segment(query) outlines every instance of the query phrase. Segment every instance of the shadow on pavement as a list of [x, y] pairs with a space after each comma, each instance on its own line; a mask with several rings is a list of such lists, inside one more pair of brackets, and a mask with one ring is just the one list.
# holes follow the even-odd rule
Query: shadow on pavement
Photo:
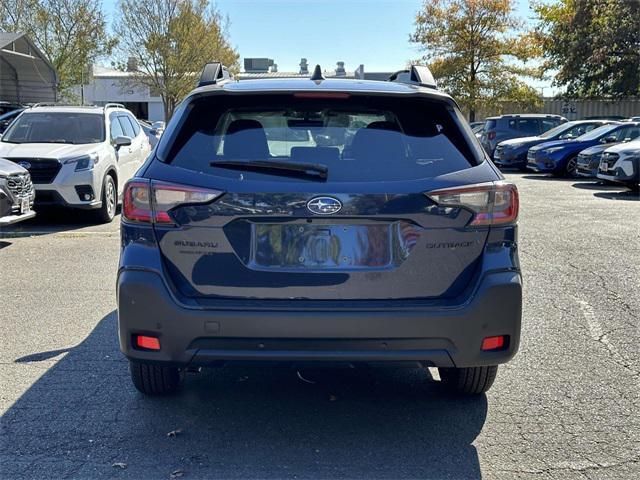
[[633, 201], [640, 201], [640, 193], [636, 191], [627, 190], [625, 191], [610, 191], [593, 193], [595, 197], [614, 200]]
[[590, 181], [575, 183], [572, 185], [574, 188], [590, 190], [619, 190], [625, 188], [620, 185], [615, 185], [610, 183], [606, 183], [601, 181], [594, 181], [592, 180]]
[[0, 228], [0, 238], [16, 236], [34, 236], [65, 232], [75, 231], [87, 228], [100, 231], [117, 231], [117, 227], [111, 227], [111, 225], [117, 225], [119, 220], [116, 216], [111, 224], [102, 224], [98, 223], [92, 211], [48, 207], [36, 209], [36, 216], [32, 219], [17, 223], [6, 227]]
[[[532, 180], [550, 181], [565, 182], [580, 182], [581, 180], [580, 178], [572, 177], [566, 177], [556, 176], [549, 174], [530, 174], [521, 176], [523, 179]], [[584, 181], [589, 181], [589, 179], [585, 177]]]
[[[90, 335], [38, 379], [7, 411], [1, 421], [3, 442], [0, 457], [0, 469], [7, 478], [168, 478], [173, 471], [182, 470], [185, 478], [461, 478], [481, 478], [478, 456], [472, 443], [482, 429], [487, 415], [487, 397], [464, 398], [447, 395], [425, 371], [378, 368], [303, 370], [303, 377], [316, 383], [310, 384], [299, 379], [293, 369], [261, 367], [216, 368], [188, 378], [182, 394], [162, 398], [144, 398], [130, 384], [127, 363], [118, 350], [116, 335], [116, 316], [115, 311], [103, 318]], [[43, 361], [65, 351], [34, 353], [15, 361], [21, 363]], [[167, 432], [182, 429], [176, 437], [168, 437]]]

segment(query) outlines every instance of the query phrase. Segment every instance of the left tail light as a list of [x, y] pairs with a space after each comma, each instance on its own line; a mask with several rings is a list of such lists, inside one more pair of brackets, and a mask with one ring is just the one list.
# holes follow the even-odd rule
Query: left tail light
[[179, 205], [191, 205], [208, 203], [221, 196], [223, 192], [216, 190], [162, 182], [151, 182], [147, 180], [131, 180], [125, 185], [123, 199], [123, 209], [122, 214], [124, 219], [131, 222], [172, 225], [175, 223], [168, 212]]
[[519, 211], [519, 199], [517, 187], [510, 182], [499, 181], [437, 190], [426, 193], [427, 197], [440, 206], [465, 208], [473, 212], [474, 216], [468, 226], [485, 226], [515, 224], [517, 220]]

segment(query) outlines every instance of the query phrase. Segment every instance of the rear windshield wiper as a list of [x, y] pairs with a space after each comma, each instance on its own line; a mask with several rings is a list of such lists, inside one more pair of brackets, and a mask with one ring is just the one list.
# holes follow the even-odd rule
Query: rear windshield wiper
[[328, 175], [328, 169], [325, 165], [308, 163], [290, 162], [271, 160], [219, 160], [210, 162], [211, 167], [239, 170], [253, 171], [266, 174], [283, 176], [298, 177], [306, 177], [317, 180], [326, 180]]

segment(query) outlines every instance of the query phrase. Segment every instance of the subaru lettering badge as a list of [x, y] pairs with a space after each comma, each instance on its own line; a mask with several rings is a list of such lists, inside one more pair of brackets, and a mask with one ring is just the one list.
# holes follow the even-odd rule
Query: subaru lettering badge
[[32, 164], [26, 161], [20, 161], [22, 162], [18, 162], [18, 165], [22, 167], [27, 170], [31, 168]]
[[309, 211], [315, 214], [322, 215], [327, 215], [334, 214], [341, 210], [342, 206], [341, 202], [335, 198], [329, 197], [316, 197], [307, 202], [307, 207]]

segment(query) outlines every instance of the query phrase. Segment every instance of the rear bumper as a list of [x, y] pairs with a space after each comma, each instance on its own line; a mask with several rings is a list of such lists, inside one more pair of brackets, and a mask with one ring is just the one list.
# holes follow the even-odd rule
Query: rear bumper
[[[454, 307], [385, 305], [373, 303], [370, 308], [350, 309], [347, 301], [341, 308], [316, 308], [296, 309], [296, 300], [291, 300], [291, 308], [206, 308], [182, 305], [157, 273], [150, 271], [121, 269], [117, 281], [119, 339], [122, 352], [130, 359], [147, 362], [185, 366], [201, 366], [234, 361], [313, 362], [416, 362], [427, 366], [458, 367], [493, 365], [506, 362], [514, 356], [519, 346], [522, 290], [520, 272], [506, 271], [485, 274], [472, 295], [462, 304]], [[138, 350], [132, 346], [132, 337], [137, 334], [151, 335], [160, 338], [161, 351]], [[508, 334], [509, 340], [505, 350], [484, 352], [480, 348], [483, 337]]]

